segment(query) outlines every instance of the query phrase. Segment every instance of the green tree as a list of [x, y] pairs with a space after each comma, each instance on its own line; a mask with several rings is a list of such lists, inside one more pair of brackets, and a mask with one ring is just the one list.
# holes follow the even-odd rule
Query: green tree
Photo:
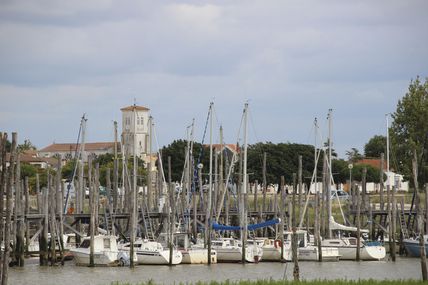
[[17, 147], [18, 152], [22, 153], [23, 152], [29, 150], [36, 150], [37, 148], [33, 145], [29, 139], [25, 139], [23, 144], [19, 144]]
[[346, 151], [346, 154], [348, 158], [348, 161], [353, 162], [355, 162], [362, 159], [363, 157], [360, 153], [358, 149], [354, 148], [351, 148], [351, 150]]
[[[168, 146], [164, 146], [161, 151], [162, 163], [166, 179], [168, 179], [168, 156], [172, 157], [171, 158], [171, 177], [172, 181], [180, 181], [182, 176], [185, 160], [185, 154], [187, 143], [187, 141], [179, 139], [180, 140], [175, 140], [170, 144]], [[199, 162], [203, 164], [203, 173], [208, 173], [209, 165], [209, 149], [206, 145], [203, 149], [202, 144], [195, 142], [193, 146], [193, 158], [195, 165]]]
[[386, 154], [386, 137], [381, 135], [375, 135], [365, 144], [364, 149], [364, 153], [365, 157], [374, 158], [378, 158], [380, 157], [382, 153]]
[[412, 159], [415, 152], [416, 154], [419, 167], [419, 175], [418, 179], [420, 183], [424, 183], [428, 181], [428, 173], [427, 169], [428, 155], [428, 77], [423, 84], [418, 76], [415, 80], [411, 80], [408, 90], [404, 97], [398, 102], [396, 111], [392, 115], [393, 121], [391, 126], [391, 130], [392, 152], [393, 150], [392, 160], [396, 169], [404, 174], [410, 179], [412, 176]]

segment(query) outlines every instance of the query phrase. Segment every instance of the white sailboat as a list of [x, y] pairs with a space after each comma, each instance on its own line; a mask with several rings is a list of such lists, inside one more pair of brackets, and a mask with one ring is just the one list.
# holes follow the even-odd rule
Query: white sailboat
[[[110, 236], [98, 235], [94, 237], [94, 264], [97, 266], [113, 266], [118, 264], [118, 256], [119, 252], [115, 236]], [[89, 265], [90, 257], [90, 237], [85, 237], [79, 247], [77, 248], [70, 249], [70, 252], [73, 254], [76, 265]]]
[[[340, 259], [347, 260], [355, 260], [357, 251], [357, 238], [353, 237], [345, 237], [339, 234], [343, 231], [352, 232], [356, 232], [358, 228], [342, 225], [334, 221], [334, 217], [331, 217], [330, 222], [330, 229], [339, 233], [336, 238], [323, 240], [321, 243], [323, 247], [334, 247], [338, 248], [341, 256]], [[361, 239], [360, 246], [360, 260], [380, 260], [386, 257], [386, 251], [384, 246], [377, 242], [367, 242]], [[368, 233], [368, 230], [359, 230], [363, 233]]]
[[[290, 243], [283, 242], [285, 243], [281, 245], [281, 240], [277, 239], [259, 238], [255, 239], [259, 241], [262, 243], [263, 257], [262, 261], [279, 261], [284, 260], [289, 261], [292, 259], [292, 255]], [[283, 254], [281, 259], [281, 257], [281, 247], [283, 247]]]
[[[183, 257], [181, 264], [208, 264], [208, 249], [200, 245], [191, 245], [189, 241], [189, 237], [187, 233], [174, 233], [174, 243], [177, 247], [177, 248], [181, 253]], [[217, 252], [212, 249], [211, 252], [211, 264], [217, 263]]]
[[[243, 250], [241, 242], [235, 239], [231, 238], [219, 238], [211, 241], [211, 246], [217, 253], [217, 262], [238, 262], [242, 261], [242, 250]], [[245, 248], [245, 258], [246, 262], [252, 263], [256, 263], [260, 261], [264, 252], [256, 245], [247, 244]]]
[[[134, 252], [137, 257], [137, 264], [156, 265], [168, 265], [170, 257], [170, 250], [163, 247], [161, 243], [154, 241], [150, 241], [146, 239], [137, 239], [134, 243]], [[175, 249], [173, 249], [172, 260], [172, 264], [175, 265], [182, 263], [182, 253]], [[120, 249], [125, 251], [130, 252], [131, 246], [129, 242], [120, 245]]]

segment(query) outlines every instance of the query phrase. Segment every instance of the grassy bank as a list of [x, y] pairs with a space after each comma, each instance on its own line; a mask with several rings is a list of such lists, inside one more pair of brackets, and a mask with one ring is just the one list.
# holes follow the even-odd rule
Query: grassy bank
[[[220, 282], [215, 281], [207, 282], [185, 283], [176, 283], [179, 284], [210, 285], [280, 285], [295, 284], [297, 283], [305, 285], [347, 285], [351, 284], [358, 285], [402, 285], [407, 284], [405, 285], [427, 284], [422, 281], [416, 280], [380, 280], [382, 281], [374, 280], [322, 280], [306, 281], [294, 282], [290, 280], [268, 280], [246, 281], [228, 281]], [[135, 284], [129, 283], [124, 283], [116, 282], [110, 284], [112, 285], [159, 285], [151, 280], [146, 282], [136, 283]]]

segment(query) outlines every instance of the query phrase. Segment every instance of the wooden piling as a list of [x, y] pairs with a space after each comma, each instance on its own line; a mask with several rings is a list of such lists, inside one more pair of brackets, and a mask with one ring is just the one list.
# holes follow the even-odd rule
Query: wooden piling
[[[3, 262], [2, 271], [1, 281], [1, 285], [7, 285], [8, 281], [8, 275], [10, 255], [10, 248], [9, 244], [10, 238], [10, 232], [12, 204], [12, 189], [14, 182], [14, 175], [16, 155], [17, 133], [12, 133], [12, 142], [11, 149], [10, 154], [11, 152], [10, 158], [7, 178], [6, 191], [6, 214], [5, 212], [6, 219], [4, 229], [4, 250], [2, 262]], [[6, 171], [4, 167], [1, 172]]]
[[384, 153], [381, 153], [381, 157], [380, 174], [380, 187], [379, 191], [380, 195], [380, 210], [384, 211]]
[[25, 255], [29, 255], [30, 232], [30, 223], [28, 219], [29, 211], [30, 213], [29, 196], [30, 198], [29, 191], [30, 191], [29, 187], [28, 176], [25, 176], [24, 181], [25, 204], [25, 210], [24, 214], [25, 218]]
[[302, 203], [303, 205], [303, 192], [302, 173], [302, 155], [299, 155], [298, 158], [298, 192], [299, 196], [298, 199], [299, 215], [298, 219], [299, 221], [302, 220], [303, 210]]
[[[419, 233], [420, 256], [421, 267], [423, 282], [427, 281], [428, 277], [426, 259], [425, 239], [424, 235], [423, 222], [423, 213], [422, 215], [423, 209], [419, 208], [420, 199], [419, 195], [418, 172], [418, 168], [417, 155], [415, 150], [414, 153], [414, 157], [412, 160], [412, 170], [413, 178], [415, 189], [415, 193], [416, 213], [418, 221], [417, 225], [417, 229]], [[428, 211], [428, 209], [424, 210]]]
[[284, 176], [281, 176], [280, 185], [280, 220], [281, 220], [279, 228], [279, 237], [281, 242], [280, 261], [284, 261], [284, 218], [285, 206], [284, 204], [286, 200], [285, 185], [285, 180]]
[[293, 186], [292, 207], [292, 255], [294, 266], [293, 271], [293, 275], [294, 281], [299, 281], [300, 277], [300, 273], [298, 261], [298, 252], [297, 235], [296, 230], [297, 232], [296, 223], [297, 225], [296, 208], [296, 192], [297, 187], [296, 180], [296, 173], [293, 173]]
[[88, 176], [89, 188], [89, 192], [90, 200], [89, 198], [90, 212], [90, 224], [89, 228], [90, 234], [90, 248], [89, 263], [89, 267], [93, 267], [95, 266], [94, 257], [94, 248], [95, 226], [95, 189], [92, 177], [93, 166], [92, 163], [92, 155], [88, 155]]
[[[361, 197], [360, 192], [357, 188], [357, 186], [358, 185], [354, 184], [355, 189], [357, 198], [357, 212], [356, 216], [357, 222], [356, 221], [357, 227], [357, 237], [356, 256], [356, 261], [360, 261], [360, 257], [361, 239], [361, 223], [360, 219], [361, 201]], [[363, 172], [363, 177], [364, 175], [364, 170]]]
[[41, 236], [40, 234], [39, 246], [39, 250], [40, 266], [47, 266], [48, 264], [49, 255], [48, 248], [48, 241], [49, 213], [49, 195], [50, 181], [48, 178], [50, 175], [50, 171], [48, 167], [47, 174], [47, 186], [42, 189], [43, 211], [43, 228]]
[[[5, 201], [4, 199], [5, 193], [6, 175], [7, 170], [6, 167], [6, 151], [7, 133], [0, 132], [0, 164], [1, 168], [0, 177], [0, 244], [3, 244], [3, 240], [5, 227], [4, 221], [5, 215], [4, 209], [5, 205]], [[3, 250], [0, 249], [0, 283], [1, 285], [2, 273], [2, 268], [3, 264], [2, 264], [1, 260], [3, 260]]]

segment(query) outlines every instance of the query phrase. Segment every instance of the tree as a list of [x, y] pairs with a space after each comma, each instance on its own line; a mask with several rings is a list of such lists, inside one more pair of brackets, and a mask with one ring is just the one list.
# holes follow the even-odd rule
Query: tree
[[[424, 183], [428, 181], [428, 171], [427, 171], [428, 157], [428, 77], [423, 84], [418, 76], [415, 80], [411, 80], [408, 90], [404, 97], [398, 102], [396, 111], [392, 115], [393, 120], [390, 131], [391, 137], [393, 155], [392, 157], [394, 166], [408, 178], [412, 178], [412, 159], [415, 152], [416, 154], [419, 167], [419, 182]], [[399, 160], [393, 160], [397, 156]]]
[[[168, 156], [172, 157], [171, 158], [171, 177], [172, 181], [180, 181], [183, 173], [185, 160], [185, 154], [187, 143], [187, 141], [179, 139], [180, 140], [175, 140], [170, 144], [168, 146], [164, 146], [161, 151], [162, 159], [162, 163], [166, 179], [168, 179]], [[203, 174], [208, 173], [209, 169], [209, 148], [206, 147], [202, 148], [202, 144], [195, 142], [193, 146], [193, 153], [195, 165], [198, 163], [202, 163], [204, 167], [203, 168]]]
[[351, 150], [346, 151], [346, 154], [348, 158], [348, 161], [353, 162], [355, 162], [362, 159], [363, 157], [359, 152], [359, 150], [355, 148], [351, 148]]
[[373, 137], [365, 144], [364, 149], [364, 153], [365, 157], [375, 158], [379, 158], [380, 157], [382, 153], [386, 154], [386, 137], [381, 135], [376, 135]]
[[29, 139], [25, 139], [23, 144], [19, 144], [17, 147], [18, 152], [22, 153], [23, 152], [29, 150], [36, 150], [37, 148], [33, 145]]

